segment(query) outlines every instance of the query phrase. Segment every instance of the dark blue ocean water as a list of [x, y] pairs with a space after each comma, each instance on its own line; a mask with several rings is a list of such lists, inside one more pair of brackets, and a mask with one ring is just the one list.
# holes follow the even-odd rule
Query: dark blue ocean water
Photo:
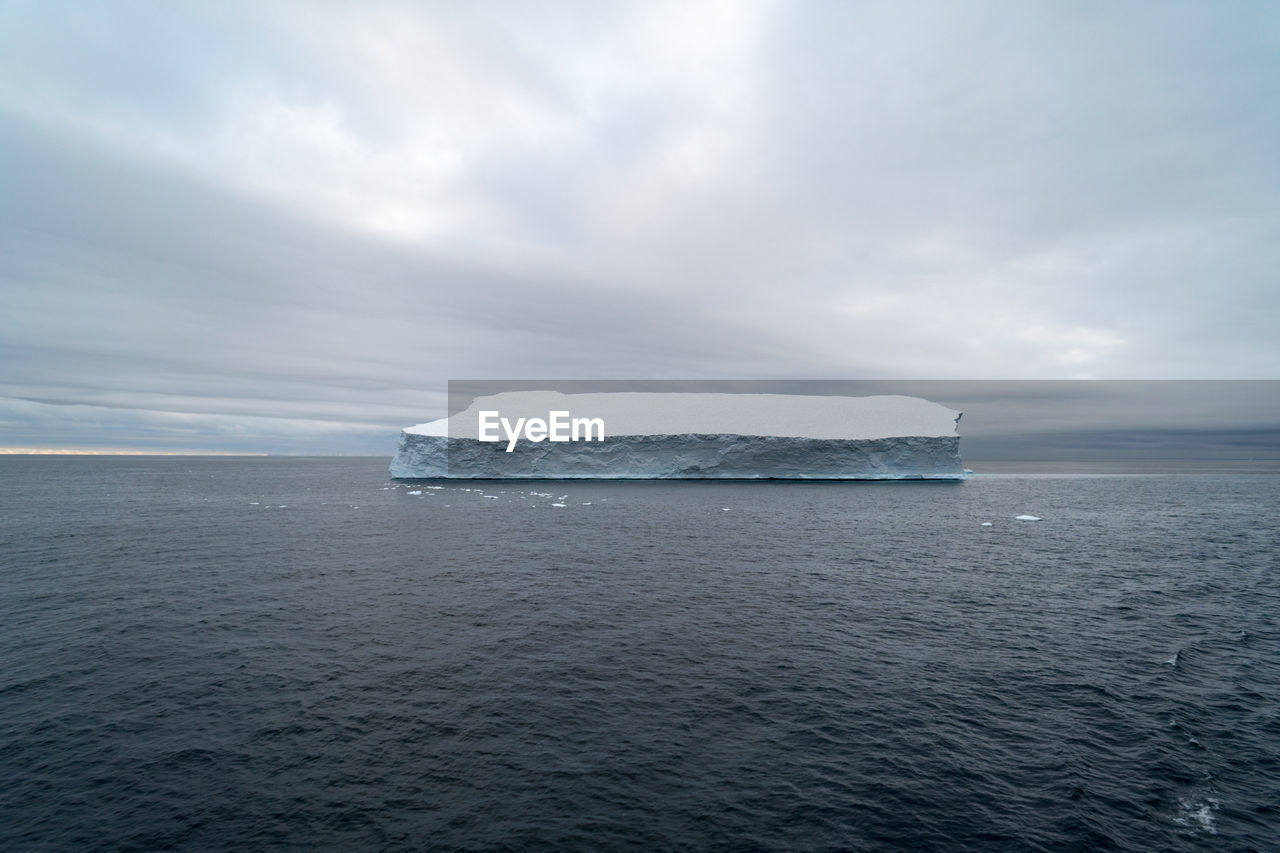
[[389, 484], [380, 459], [2, 458], [0, 472], [0, 847], [6, 850], [515, 849], [1278, 850], [1280, 838], [1280, 475], [1244, 473], [1125, 476], [981, 474], [962, 484], [594, 483], [431, 487]]

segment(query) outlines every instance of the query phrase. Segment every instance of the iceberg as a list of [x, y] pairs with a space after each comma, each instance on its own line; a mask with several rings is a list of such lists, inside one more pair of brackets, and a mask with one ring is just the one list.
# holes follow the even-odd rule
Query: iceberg
[[[404, 428], [389, 474], [395, 479], [782, 479], [889, 480], [912, 479], [963, 480], [966, 474], [960, 457], [957, 427], [962, 413], [920, 398], [892, 395], [862, 397], [772, 394], [624, 392], [566, 394], [552, 391], [520, 391], [481, 396], [452, 417]], [[577, 421], [603, 424], [596, 433], [577, 431]]]

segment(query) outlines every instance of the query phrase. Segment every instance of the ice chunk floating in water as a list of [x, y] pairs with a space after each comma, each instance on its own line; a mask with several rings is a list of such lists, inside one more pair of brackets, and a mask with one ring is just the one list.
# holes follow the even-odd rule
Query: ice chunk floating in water
[[1175, 820], [1180, 824], [1193, 827], [1209, 834], [1216, 835], [1215, 814], [1221, 804], [1218, 799], [1210, 797], [1200, 799], [1184, 798], [1179, 800], [1180, 813]]
[[1015, 520], [1026, 521], [1038, 521], [1042, 520], [1040, 517], [1027, 514], [1022, 515], [1015, 516]]
[[[957, 428], [961, 413], [919, 398], [890, 395], [861, 397], [773, 394], [678, 393], [637, 392], [565, 394], [550, 391], [506, 392], [476, 399], [467, 409], [449, 418], [406, 428], [389, 473], [396, 478], [810, 479], [964, 479]], [[598, 419], [605, 425], [602, 439], [558, 441], [543, 440], [481, 441], [481, 412], [500, 412], [503, 420], [546, 418], [549, 413], [571, 413], [574, 418]]]

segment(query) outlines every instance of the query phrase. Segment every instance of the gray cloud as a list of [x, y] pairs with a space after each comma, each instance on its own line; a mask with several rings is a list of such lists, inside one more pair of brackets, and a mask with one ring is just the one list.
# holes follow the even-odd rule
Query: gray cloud
[[522, 4], [276, 4], [8, 4], [0, 18], [0, 398], [7, 399], [0, 445], [288, 449], [293, 434], [311, 450], [363, 452], [374, 436], [441, 414], [449, 377], [1271, 378], [1277, 374], [1280, 163], [1275, 157], [1280, 16], [1267, 4], [964, 4], [560, 4], [535, 11]]

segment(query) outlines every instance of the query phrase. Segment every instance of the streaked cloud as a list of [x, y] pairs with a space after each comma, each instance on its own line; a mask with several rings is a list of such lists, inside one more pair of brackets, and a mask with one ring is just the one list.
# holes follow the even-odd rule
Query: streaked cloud
[[202, 446], [274, 450], [292, 440], [341, 452], [442, 412], [445, 379], [464, 377], [1264, 378], [1277, 376], [1280, 162], [1273, 154], [1279, 128], [1280, 16], [1270, 4], [1051, 4], [751, 3], [483, 4], [379, 3], [74, 4], [17, 2], [0, 13], [0, 396], [8, 402], [0, 445], [91, 444], [109, 427], [168, 448], [205, 428]]

